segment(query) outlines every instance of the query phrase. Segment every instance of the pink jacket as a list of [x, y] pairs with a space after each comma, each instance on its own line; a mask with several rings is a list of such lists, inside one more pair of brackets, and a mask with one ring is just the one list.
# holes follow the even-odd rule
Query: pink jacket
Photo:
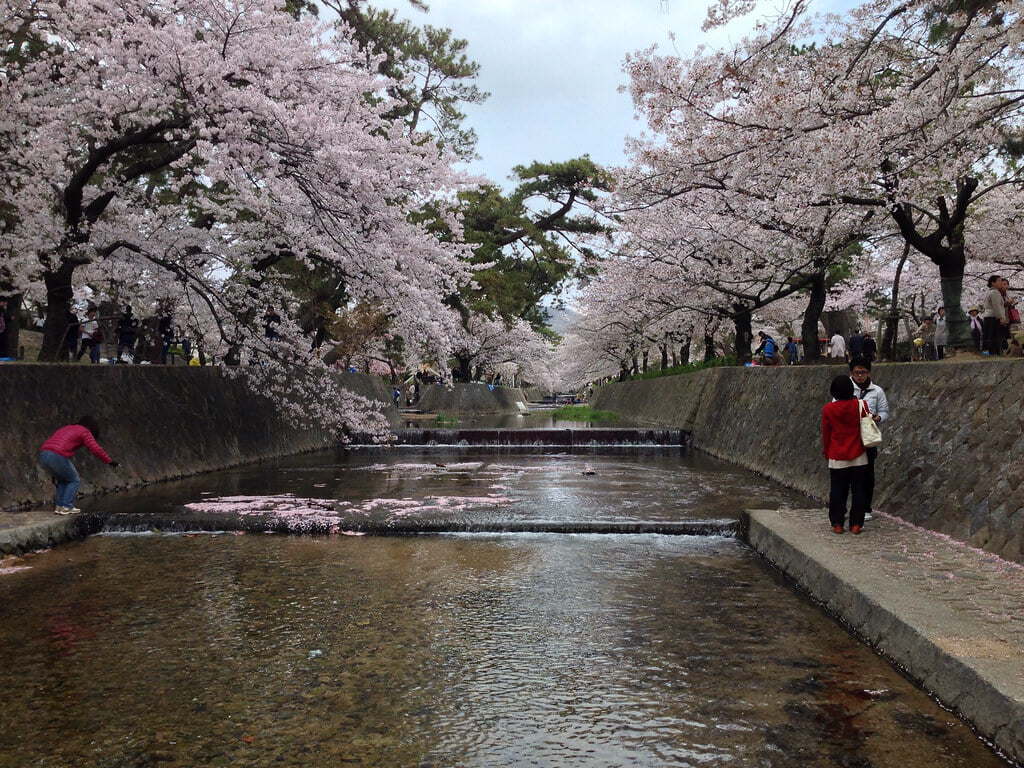
[[77, 424], [65, 426], [59, 429], [41, 445], [40, 451], [50, 451], [70, 459], [74, 453], [84, 445], [97, 457], [109, 465], [113, 461], [99, 445], [89, 430], [83, 426]]

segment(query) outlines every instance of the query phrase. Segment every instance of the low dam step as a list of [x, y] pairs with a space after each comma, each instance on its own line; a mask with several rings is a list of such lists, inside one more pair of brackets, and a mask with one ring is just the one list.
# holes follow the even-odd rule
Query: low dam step
[[283, 520], [274, 516], [246, 515], [204, 515], [185, 512], [181, 514], [124, 513], [107, 515], [92, 520], [94, 530], [107, 533], [120, 533], [155, 531], [168, 532], [196, 532], [235, 531], [257, 533], [273, 532], [278, 533], [318, 535], [349, 533], [378, 536], [399, 536], [425, 534], [469, 533], [492, 534], [606, 534], [633, 535], [648, 534], [678, 536], [735, 536], [738, 523], [733, 520], [641, 521], [482, 520], [440, 519], [373, 520], [349, 518], [303, 520], [298, 526], [294, 520]]
[[483, 429], [423, 428], [423, 429], [396, 429], [397, 445], [412, 446], [434, 445], [461, 446], [502, 446], [584, 448], [630, 446], [652, 446], [689, 447], [689, 433], [678, 429], [609, 428], [523, 429]]

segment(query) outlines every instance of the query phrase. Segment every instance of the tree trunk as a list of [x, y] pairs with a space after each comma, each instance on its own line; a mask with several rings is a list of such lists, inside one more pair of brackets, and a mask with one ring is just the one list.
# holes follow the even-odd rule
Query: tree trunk
[[734, 308], [733, 320], [735, 329], [735, 349], [738, 362], [742, 364], [750, 362], [752, 350], [751, 348], [753, 340], [751, 310], [737, 305]]
[[684, 344], [680, 349], [679, 354], [680, 365], [686, 365], [690, 362], [692, 337], [688, 336]]
[[946, 322], [948, 333], [948, 345], [958, 350], [966, 350], [975, 351], [976, 347], [970, 333], [969, 320], [961, 305], [962, 298], [963, 276], [965, 264], [957, 266], [940, 267], [940, 282], [943, 302], [946, 312]]
[[659, 345], [659, 348], [661, 356], [661, 370], [665, 370], [669, 368], [669, 352], [667, 344]]
[[817, 273], [811, 277], [809, 285], [809, 299], [803, 315], [801, 327], [801, 332], [804, 351], [804, 360], [809, 361], [818, 361], [821, 357], [821, 350], [818, 338], [818, 325], [827, 297], [824, 273]]
[[38, 357], [39, 362], [59, 362], [64, 347], [67, 325], [67, 318], [73, 298], [72, 276], [75, 268], [73, 264], [62, 261], [56, 272], [46, 271], [43, 276], [47, 294], [46, 317], [44, 323], [42, 344]]
[[903, 253], [897, 266], [892, 287], [892, 300], [890, 306], [890, 312], [886, 318], [881, 347], [881, 356], [885, 359], [892, 361], [897, 361], [896, 346], [898, 335], [898, 324], [900, 317], [898, 306], [901, 275], [910, 251], [910, 245], [907, 241], [904, 245]]
[[716, 357], [714, 335], [710, 331], [706, 330], [704, 336], [704, 356], [703, 358], [704, 362], [708, 362], [712, 360]]
[[471, 382], [472, 372], [471, 366], [472, 362], [472, 358], [467, 355], [460, 355], [456, 357], [459, 364], [459, 381], [466, 383]]

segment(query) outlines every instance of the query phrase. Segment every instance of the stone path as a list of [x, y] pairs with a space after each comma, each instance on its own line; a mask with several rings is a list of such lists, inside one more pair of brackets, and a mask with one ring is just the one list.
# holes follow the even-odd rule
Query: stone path
[[889, 515], [876, 515], [860, 536], [832, 534], [824, 510], [756, 510], [744, 514], [744, 536], [750, 545], [861, 637], [954, 711], [960, 714], [1011, 759], [1024, 764], [1024, 568]]

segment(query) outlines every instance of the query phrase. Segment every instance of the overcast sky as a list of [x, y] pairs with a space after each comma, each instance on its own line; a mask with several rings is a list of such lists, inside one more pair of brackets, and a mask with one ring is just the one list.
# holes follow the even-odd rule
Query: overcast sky
[[467, 56], [482, 65], [477, 85], [492, 95], [485, 104], [468, 108], [469, 122], [479, 136], [478, 152], [482, 158], [469, 169], [505, 186], [513, 166], [538, 161], [565, 160], [585, 154], [602, 165], [623, 165], [624, 136], [640, 134], [644, 127], [635, 120], [631, 99], [617, 89], [626, 82], [621, 65], [626, 54], [656, 44], [664, 51], [690, 55], [700, 43], [718, 45], [743, 35], [743, 27], [733, 27], [709, 39], [701, 31], [707, 0], [428, 0], [429, 14], [413, 10], [406, 0], [372, 0], [374, 6], [391, 9], [418, 24], [452, 29], [456, 36], [468, 40]]

